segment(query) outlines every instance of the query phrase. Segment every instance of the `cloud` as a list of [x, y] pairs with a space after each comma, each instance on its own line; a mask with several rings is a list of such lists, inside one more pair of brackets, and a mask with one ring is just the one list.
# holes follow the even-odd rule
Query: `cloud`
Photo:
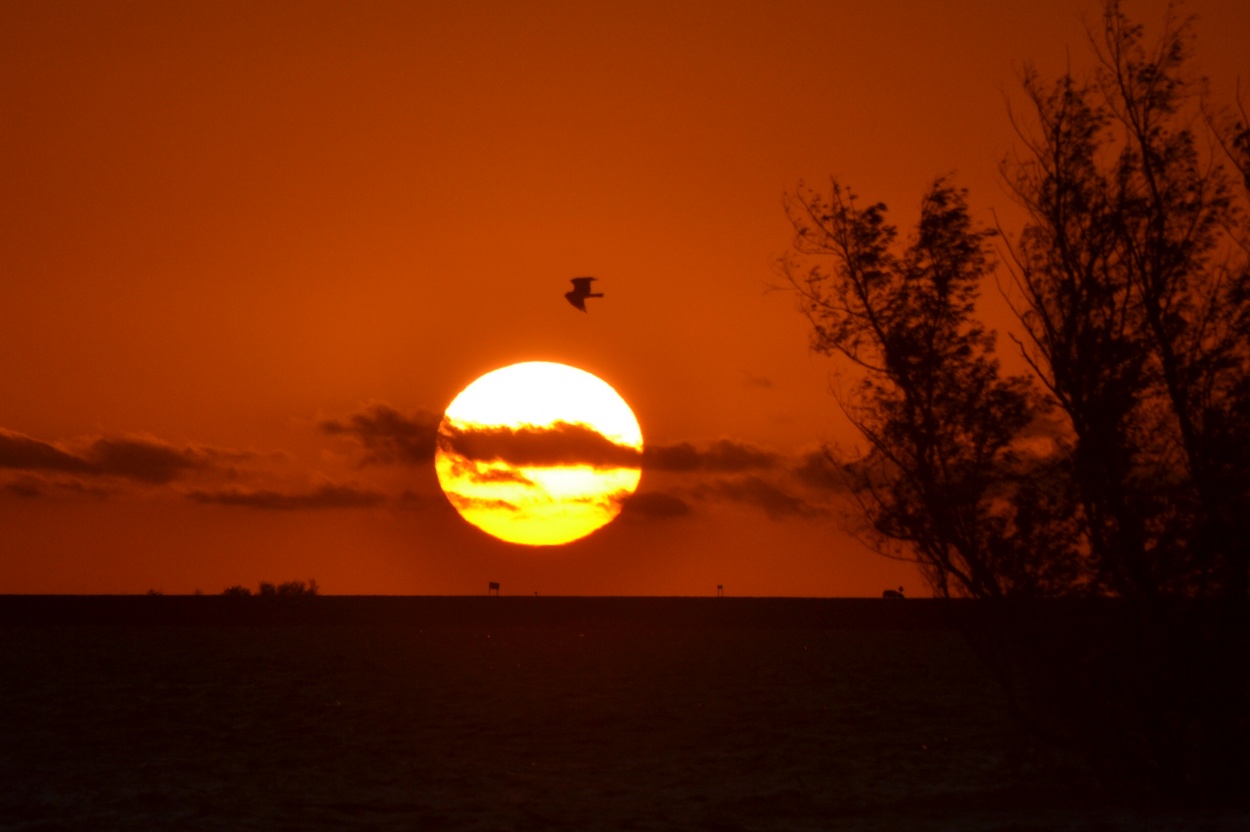
[[[372, 404], [348, 416], [319, 423], [324, 435], [345, 437], [360, 449], [364, 462], [428, 468], [432, 480], [435, 445], [452, 455], [452, 462], [468, 482], [535, 486], [518, 468], [582, 465], [603, 469], [641, 466], [651, 480], [647, 490], [621, 499], [623, 515], [632, 522], [668, 521], [692, 515], [702, 503], [733, 503], [756, 506], [772, 518], [812, 518], [829, 514], [829, 498], [846, 487], [836, 466], [819, 450], [792, 456], [735, 439], [650, 445], [643, 451], [615, 442], [584, 423], [558, 422], [548, 427], [448, 425], [439, 434], [439, 418], [426, 410], [408, 417], [386, 404]], [[76, 494], [117, 495], [125, 481], [149, 488], [175, 484], [179, 495], [199, 503], [280, 511], [364, 508], [387, 503], [409, 511], [433, 506], [517, 510], [517, 506], [501, 500], [483, 500], [460, 494], [416, 496], [417, 492], [391, 498], [410, 484], [369, 481], [346, 485], [292, 486], [290, 477], [271, 471], [264, 455], [195, 445], [178, 445], [149, 436], [104, 436], [69, 442], [45, 441], [0, 428], [0, 472], [13, 472], [0, 481], [0, 495], [33, 499]], [[236, 460], [253, 462], [236, 468]]]
[[774, 468], [782, 460], [778, 454], [760, 449], [748, 444], [722, 438], [700, 449], [687, 441], [671, 445], [649, 446], [644, 449], [643, 464], [646, 470], [674, 472], [740, 472], [750, 470], [765, 470]]
[[803, 455], [793, 469], [794, 476], [804, 485], [811, 488], [830, 491], [848, 491], [847, 478], [825, 449], [816, 449]]
[[736, 503], [755, 506], [775, 520], [786, 518], [819, 518], [830, 514], [829, 500], [832, 492], [845, 489], [835, 468], [819, 450], [797, 455], [784, 454], [735, 439], [723, 438], [712, 442], [685, 442], [648, 446], [644, 452], [644, 471], [655, 477], [649, 491], [630, 498], [625, 505], [647, 518], [679, 517], [694, 512], [699, 504]]
[[1064, 412], [1057, 407], [1054, 407], [1048, 411], [1044, 410], [1038, 412], [1028, 424], [1017, 434], [1017, 438], [1026, 440], [1040, 437], [1050, 439], [1058, 439], [1070, 436], [1073, 432], [1070, 421]]
[[590, 426], [578, 423], [557, 422], [548, 427], [525, 426], [518, 428], [500, 426], [463, 428], [450, 423], [440, 431], [438, 442], [441, 449], [471, 461], [488, 462], [497, 461], [518, 467], [544, 467], [585, 465], [597, 468], [631, 468], [640, 465], [641, 456], [638, 450], [630, 446], [616, 443]]
[[41, 489], [41, 482], [31, 477], [26, 477], [4, 484], [3, 488], [7, 491], [19, 497], [26, 498], [31, 498], [44, 496], [45, 492]]
[[202, 468], [207, 465], [206, 455], [191, 449], [180, 449], [160, 441], [141, 439], [99, 439], [92, 445], [89, 454], [99, 473], [119, 476], [150, 484], [162, 484], [170, 482], [188, 471]]
[[684, 500], [674, 495], [665, 492], [650, 491], [634, 493], [623, 501], [621, 515], [624, 519], [657, 520], [671, 519], [688, 515], [691, 511], [690, 505]]
[[107, 496], [107, 492], [101, 488], [91, 486], [76, 477], [61, 475], [52, 475], [24, 473], [15, 479], [3, 484], [0, 488], [12, 495], [24, 498], [50, 497], [60, 495], [87, 495], [101, 498]]
[[485, 510], [492, 510], [519, 511], [519, 507], [515, 504], [501, 499], [472, 497], [453, 491], [446, 494], [449, 501], [459, 509], [466, 510], [480, 509]]
[[454, 513], [454, 509], [444, 492], [440, 491], [436, 494], [418, 492], [408, 488], [398, 495], [395, 500], [395, 506], [402, 510], [413, 512], [435, 511], [445, 513], [450, 512]]
[[379, 403], [349, 417], [345, 420], [325, 420], [320, 425], [321, 430], [330, 435], [349, 436], [368, 451], [366, 462], [390, 464], [423, 465], [433, 460], [440, 417], [428, 411], [419, 411], [412, 417], [407, 417], [388, 405]]
[[758, 476], [749, 476], [741, 478], [721, 480], [713, 483], [703, 484], [695, 489], [696, 495], [705, 499], [721, 499], [750, 504], [762, 509], [772, 519], [777, 520], [789, 517], [814, 517], [827, 513], [825, 509], [809, 502]]
[[230, 489], [222, 491], [192, 491], [186, 496], [197, 502], [279, 511], [309, 510], [343, 508], [365, 508], [375, 506], [385, 501], [385, 496], [377, 492], [350, 486], [325, 485], [310, 492], [296, 493], [283, 493], [271, 490], [250, 490]]
[[519, 471], [510, 467], [498, 468], [491, 468], [490, 463], [474, 461], [458, 455], [452, 455], [447, 457], [450, 464], [450, 472], [452, 479], [456, 481], [465, 480], [475, 483], [492, 483], [496, 484], [507, 483], [530, 487], [536, 486], [535, 482]]
[[509, 483], [528, 486], [532, 486], [536, 483], [519, 472], [511, 469], [492, 469], [488, 468], [484, 470], [475, 464], [471, 463], [474, 467], [468, 475], [470, 480], [475, 483]]
[[178, 478], [186, 472], [206, 467], [214, 457], [239, 457], [236, 453], [177, 446], [152, 438], [142, 437], [97, 439], [76, 454], [57, 445], [5, 430], [0, 429], [0, 467], [31, 471], [63, 472], [99, 476], [115, 476], [149, 484], [163, 484]]
[[10, 468], [14, 469], [74, 472], [92, 472], [92, 464], [86, 460], [52, 444], [0, 428], [0, 468]]
[[767, 389], [773, 389], [775, 385], [772, 380], [766, 377], [754, 375], [745, 370], [742, 370], [744, 378], [743, 382], [744, 386], [749, 387]]

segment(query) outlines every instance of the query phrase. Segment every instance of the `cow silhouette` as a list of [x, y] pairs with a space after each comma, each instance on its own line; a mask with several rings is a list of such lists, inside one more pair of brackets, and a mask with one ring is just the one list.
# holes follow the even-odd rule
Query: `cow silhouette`
[[885, 599], [904, 599], [904, 590], [901, 585], [898, 590], [888, 589], [883, 592], [882, 597]]

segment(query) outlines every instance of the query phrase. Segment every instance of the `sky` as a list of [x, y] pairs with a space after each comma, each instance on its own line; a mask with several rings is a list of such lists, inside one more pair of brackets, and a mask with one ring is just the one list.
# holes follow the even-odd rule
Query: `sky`
[[[902, 228], [915, 218], [924, 187], [945, 173], [967, 188], [977, 222], [1018, 224], [998, 166], [1018, 143], [1009, 118], [1027, 62], [1048, 76], [1089, 67], [1084, 21], [1097, 21], [1098, 5], [1077, 0], [817, 2], [72, 2], [11, 0], [0, 5], [0, 582], [0, 593], [217, 593], [228, 585], [315, 578], [326, 594], [479, 594], [494, 580], [506, 595], [714, 595], [871, 596], [901, 584], [911, 596], [928, 594], [915, 568], [864, 548], [847, 498], [819, 463], [822, 446], [861, 446], [829, 392], [838, 362], [811, 352], [809, 329], [775, 270], [792, 237], [781, 203], [786, 193], [837, 177], [866, 198], [885, 201]], [[645, 441], [640, 490], [615, 521], [576, 543], [539, 549], [501, 542], [464, 522], [443, 496], [433, 470], [434, 431], [447, 404], [483, 373], [521, 361], [565, 362], [606, 380], [633, 408]], [[1199, 63], [1217, 100], [1231, 100], [1238, 77], [1250, 84], [1250, 3], [1194, 0]], [[594, 275], [603, 294], [582, 315], [562, 298], [572, 276]], [[1156, 32], [1164, 3], [1140, 0], [1126, 9]], [[987, 286], [983, 311], [994, 326], [1011, 327], [995, 289]]]

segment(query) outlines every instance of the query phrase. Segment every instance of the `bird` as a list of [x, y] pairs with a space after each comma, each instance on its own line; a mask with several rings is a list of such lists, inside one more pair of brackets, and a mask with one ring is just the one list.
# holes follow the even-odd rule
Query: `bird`
[[597, 278], [587, 276], [571, 278], [574, 289], [563, 295], [575, 308], [586, 313], [585, 298], [600, 298], [605, 296], [601, 293], [592, 293], [591, 284]]

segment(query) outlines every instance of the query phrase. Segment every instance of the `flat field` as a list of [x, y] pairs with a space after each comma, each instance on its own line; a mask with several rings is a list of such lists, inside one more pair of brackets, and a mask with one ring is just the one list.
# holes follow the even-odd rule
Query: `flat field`
[[291, 599], [159, 598], [6, 598], [0, 609], [0, 829], [763, 830], [918, 829], [1233, 829], [1246, 818], [1184, 818], [1087, 805], [1061, 783], [1045, 782], [1034, 765], [1029, 739], [1010, 719], [1002, 693], [934, 603], [792, 599], [333, 598]]

